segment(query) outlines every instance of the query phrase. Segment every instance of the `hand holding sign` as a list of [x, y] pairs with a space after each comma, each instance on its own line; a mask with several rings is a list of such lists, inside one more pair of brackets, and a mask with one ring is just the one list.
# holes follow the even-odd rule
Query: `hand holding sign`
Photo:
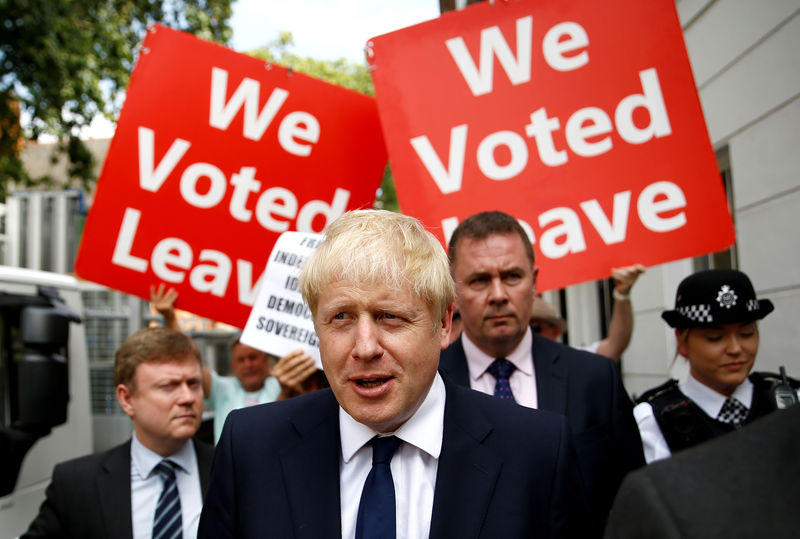
[[318, 369], [317, 365], [313, 357], [301, 349], [297, 349], [280, 358], [280, 359], [271, 370], [271, 374], [277, 378], [282, 388], [282, 390], [279, 400], [307, 392], [304, 384]]
[[[274, 355], [283, 356], [295, 351], [298, 347], [313, 357], [321, 370], [318, 339], [315, 332], [311, 312], [300, 295], [298, 277], [303, 263], [322, 240], [323, 235], [294, 232], [284, 232], [278, 239], [269, 257], [260, 290], [241, 337], [241, 342]], [[294, 364], [282, 367], [278, 372], [291, 378]]]

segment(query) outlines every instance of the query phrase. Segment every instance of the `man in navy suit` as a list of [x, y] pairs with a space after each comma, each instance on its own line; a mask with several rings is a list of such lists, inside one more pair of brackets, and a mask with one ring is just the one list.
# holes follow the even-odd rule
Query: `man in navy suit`
[[[568, 425], [561, 416], [524, 408], [444, 382], [437, 371], [439, 355], [449, 340], [454, 292], [446, 256], [440, 244], [416, 219], [391, 212], [366, 210], [347, 213], [330, 224], [325, 240], [305, 263], [300, 277], [302, 293], [311, 310], [320, 345], [321, 359], [331, 388], [292, 399], [236, 411], [229, 415], [216, 451], [211, 481], [201, 516], [200, 538], [253, 537], [337, 538], [404, 537], [585, 537], [588, 511]], [[392, 445], [386, 456], [380, 457], [384, 445]]]
[[[456, 289], [456, 303], [463, 320], [463, 334], [442, 353], [439, 369], [454, 383], [514, 400], [519, 404], [565, 415], [571, 428], [590, 504], [595, 517], [595, 534], [601, 533], [616, 492], [626, 473], [644, 464], [641, 442], [632, 413], [632, 405], [623, 387], [616, 367], [608, 358], [574, 349], [533, 334], [529, 325], [536, 289], [537, 269], [530, 240], [515, 218], [502, 212], [493, 211], [476, 214], [461, 222], [451, 237], [448, 254]], [[508, 374], [499, 369], [504, 366]]]

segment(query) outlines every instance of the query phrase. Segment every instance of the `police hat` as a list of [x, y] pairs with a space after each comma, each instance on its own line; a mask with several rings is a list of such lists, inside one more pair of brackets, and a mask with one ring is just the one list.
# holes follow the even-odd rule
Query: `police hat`
[[701, 271], [686, 277], [679, 285], [676, 296], [675, 309], [662, 312], [661, 316], [671, 327], [680, 329], [693, 327], [712, 326], [729, 323], [749, 322], [762, 319], [775, 308], [769, 299], [757, 299], [751, 282], [745, 273], [737, 270], [724, 270], [718, 269]]

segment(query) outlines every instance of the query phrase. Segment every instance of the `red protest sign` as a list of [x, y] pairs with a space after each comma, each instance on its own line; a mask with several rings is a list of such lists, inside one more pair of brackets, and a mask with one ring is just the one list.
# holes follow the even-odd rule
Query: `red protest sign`
[[243, 328], [256, 296], [256, 289], [275, 241], [283, 231], [321, 232], [328, 223], [346, 210], [372, 205], [387, 159], [373, 98], [262, 61], [162, 26], [154, 26], [146, 37], [86, 223], [75, 271], [83, 278], [147, 298], [150, 285], [165, 281], [179, 290], [179, 308]]
[[444, 240], [462, 219], [483, 210], [502, 210], [529, 224], [540, 269], [540, 289], [556, 288], [609, 275], [611, 267], [639, 262], [650, 265], [722, 249], [734, 242], [734, 230], [697, 95], [673, 0], [540, 1], [521, 0], [513, 2], [480, 3], [422, 24], [371, 39], [370, 60], [382, 126], [387, 142], [401, 210], [419, 218]]

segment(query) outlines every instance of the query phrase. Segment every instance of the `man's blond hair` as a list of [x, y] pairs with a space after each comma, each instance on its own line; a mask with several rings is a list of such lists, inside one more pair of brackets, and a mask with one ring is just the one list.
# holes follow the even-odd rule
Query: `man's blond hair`
[[425, 301], [436, 318], [441, 319], [454, 298], [454, 285], [450, 274], [447, 256], [440, 242], [415, 218], [383, 210], [359, 210], [346, 213], [331, 223], [326, 232], [325, 239], [304, 265], [300, 276], [301, 294], [315, 315], [322, 288], [332, 283], [342, 281], [359, 288], [368, 288], [380, 286], [395, 290], [408, 289]]

